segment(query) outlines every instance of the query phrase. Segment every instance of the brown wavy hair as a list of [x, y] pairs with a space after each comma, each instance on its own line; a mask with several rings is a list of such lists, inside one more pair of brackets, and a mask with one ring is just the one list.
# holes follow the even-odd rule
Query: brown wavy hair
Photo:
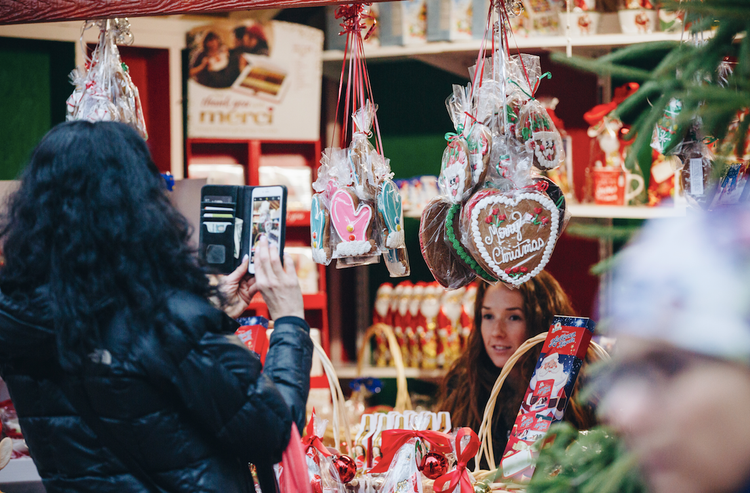
[[[486, 351], [481, 333], [482, 307], [485, 294], [490, 285], [479, 280], [476, 297], [473, 329], [468, 338], [466, 349], [450, 368], [440, 387], [437, 408], [451, 413], [452, 427], [467, 426], [478, 432], [489, 396], [501, 369], [495, 366]], [[522, 296], [528, 338], [547, 331], [555, 315], [576, 315], [567, 295], [554, 277], [546, 271], [542, 272], [517, 288]], [[494, 433], [493, 440], [496, 457], [502, 454], [507, 439], [507, 435], [515, 420], [527, 385], [532, 375], [541, 350], [540, 346], [525, 354], [516, 364], [516, 368], [505, 382], [496, 402], [493, 426]], [[593, 425], [593, 413], [571, 399], [565, 418], [579, 428], [587, 428]]]

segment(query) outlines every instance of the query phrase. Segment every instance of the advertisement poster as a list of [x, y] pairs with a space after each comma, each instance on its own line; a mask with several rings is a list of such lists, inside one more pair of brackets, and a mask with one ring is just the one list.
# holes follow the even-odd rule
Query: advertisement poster
[[264, 22], [245, 21], [240, 23], [219, 23], [193, 29], [188, 33], [189, 65], [188, 96], [188, 138], [291, 140], [319, 140], [320, 108], [321, 101], [323, 31], [302, 25], [276, 21]]

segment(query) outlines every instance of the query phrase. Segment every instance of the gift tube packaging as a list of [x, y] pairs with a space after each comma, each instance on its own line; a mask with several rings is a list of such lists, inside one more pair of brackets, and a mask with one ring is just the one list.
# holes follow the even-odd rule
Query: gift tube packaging
[[528, 482], [533, 474], [538, 451], [532, 449], [532, 445], [538, 440], [544, 437], [551, 424], [562, 419], [594, 331], [594, 323], [589, 318], [556, 316], [550, 328], [534, 372], [527, 389], [501, 461], [504, 478], [515, 481]]
[[488, 0], [427, 0], [427, 41], [454, 41], [459, 40], [482, 39], [484, 32], [489, 4]]
[[427, 20], [427, 0], [406, 0], [398, 2], [384, 2], [379, 4], [380, 10], [379, 22], [381, 46], [422, 44], [426, 42]]

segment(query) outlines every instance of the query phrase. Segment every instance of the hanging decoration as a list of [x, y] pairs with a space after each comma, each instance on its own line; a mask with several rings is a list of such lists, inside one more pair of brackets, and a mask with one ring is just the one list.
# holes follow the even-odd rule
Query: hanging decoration
[[90, 56], [86, 55], [85, 66], [74, 69], [69, 76], [75, 89], [66, 102], [67, 108], [66, 120], [109, 121], [118, 121], [132, 125], [144, 139], [148, 138], [142, 107], [138, 90], [132, 81], [127, 65], [122, 62], [117, 45], [130, 45], [134, 41], [127, 18], [111, 19], [85, 22], [81, 32], [80, 41], [83, 52], [87, 53], [84, 34], [87, 30], [96, 27], [100, 29], [99, 39]]

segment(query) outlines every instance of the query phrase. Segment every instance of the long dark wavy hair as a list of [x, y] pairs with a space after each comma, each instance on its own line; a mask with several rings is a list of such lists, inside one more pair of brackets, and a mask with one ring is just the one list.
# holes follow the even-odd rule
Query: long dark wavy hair
[[113, 315], [124, 316], [136, 326], [148, 328], [167, 320], [166, 299], [169, 290], [178, 289], [206, 297], [215, 294], [188, 243], [190, 231], [188, 221], [169, 203], [163, 180], [153, 162], [144, 140], [130, 127], [121, 123], [76, 121], [61, 124], [52, 129], [38, 145], [21, 177], [20, 188], [10, 197], [0, 234], [5, 263], [0, 272], [0, 290], [22, 308], [54, 329], [61, 364], [68, 370], [81, 364], [81, 358], [100, 345]]
[[[467, 426], [478, 432], [487, 402], [494, 384], [502, 369], [495, 366], [486, 351], [481, 333], [482, 307], [486, 291], [490, 286], [480, 280], [477, 289], [474, 313], [474, 326], [468, 338], [466, 349], [451, 367], [439, 388], [437, 409], [451, 412], [451, 426]], [[545, 270], [517, 288], [522, 296], [528, 338], [547, 331], [555, 315], [576, 315], [568, 297], [554, 277]], [[513, 425], [526, 389], [539, 357], [540, 345], [519, 360], [515, 367], [520, 371], [513, 371], [506, 380], [497, 399], [493, 422], [495, 457], [499, 457], [507, 439], [507, 433]], [[593, 414], [581, 409], [580, 405], [571, 400], [565, 417], [578, 427], [592, 426]]]

